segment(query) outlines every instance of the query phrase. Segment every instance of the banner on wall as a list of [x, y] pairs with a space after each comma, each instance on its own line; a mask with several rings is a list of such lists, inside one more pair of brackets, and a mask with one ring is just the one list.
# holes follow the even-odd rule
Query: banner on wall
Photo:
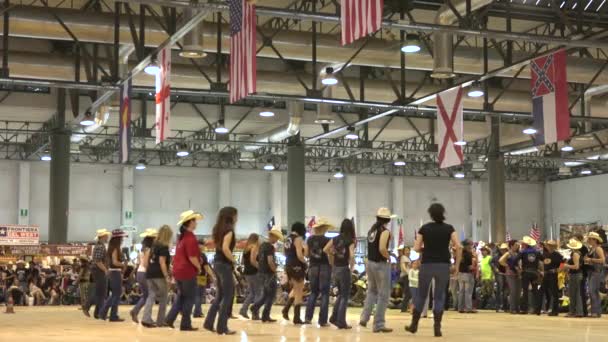
[[43, 245], [21, 246], [4, 246], [0, 247], [0, 255], [7, 257], [12, 256], [55, 256], [59, 257], [66, 256], [72, 256], [77, 257], [83, 255], [91, 255], [92, 249], [92, 245]]
[[0, 225], [0, 245], [35, 245], [39, 244], [39, 240], [40, 236], [39, 231], [39, 226], [13, 225]]
[[592, 231], [598, 231], [601, 226], [598, 222], [593, 222], [591, 223], [584, 223], [564, 224], [560, 224], [559, 229], [559, 237], [561, 242], [566, 242], [577, 234], [581, 234], [584, 236]]

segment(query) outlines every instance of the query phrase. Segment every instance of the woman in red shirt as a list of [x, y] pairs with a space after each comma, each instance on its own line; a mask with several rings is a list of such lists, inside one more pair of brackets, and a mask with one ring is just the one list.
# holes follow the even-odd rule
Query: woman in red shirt
[[180, 228], [173, 264], [173, 276], [176, 282], [177, 288], [177, 298], [168, 315], [165, 324], [172, 328], [178, 313], [182, 314], [180, 326], [180, 330], [185, 331], [194, 331], [199, 329], [192, 327], [191, 321], [191, 317], [195, 296], [195, 292], [197, 288], [196, 277], [201, 271], [201, 267], [199, 259], [200, 255], [197, 240], [193, 232], [196, 229], [198, 221], [203, 219], [202, 215], [191, 210], [189, 210], [180, 214], [180, 220], [177, 224]]

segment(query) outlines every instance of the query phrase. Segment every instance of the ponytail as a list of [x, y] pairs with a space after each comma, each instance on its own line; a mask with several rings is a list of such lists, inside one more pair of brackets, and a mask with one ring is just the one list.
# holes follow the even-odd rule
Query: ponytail
[[185, 226], [185, 222], [184, 224], [180, 226], [179, 230], [178, 241], [181, 241], [184, 235], [184, 234], [187, 230]]

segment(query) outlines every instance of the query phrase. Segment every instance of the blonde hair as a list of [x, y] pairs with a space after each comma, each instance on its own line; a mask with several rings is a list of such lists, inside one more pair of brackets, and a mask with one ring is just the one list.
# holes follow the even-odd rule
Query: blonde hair
[[168, 225], [164, 225], [159, 229], [157, 237], [155, 241], [157, 243], [164, 246], [170, 246], [173, 235], [173, 231]]

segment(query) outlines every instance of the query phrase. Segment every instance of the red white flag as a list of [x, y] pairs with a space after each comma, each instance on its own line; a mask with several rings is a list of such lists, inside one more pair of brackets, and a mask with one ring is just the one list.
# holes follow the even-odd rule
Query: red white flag
[[373, 33], [380, 29], [382, 24], [383, 10], [383, 0], [341, 0], [341, 41], [342, 45], [350, 44], [356, 40]]
[[170, 133], [170, 84], [171, 62], [171, 50], [169, 46], [160, 51], [158, 55], [159, 57], [160, 69], [156, 76], [156, 118], [155, 122], [156, 136], [156, 144], [159, 144], [168, 138]]
[[229, 0], [230, 25], [231, 29], [230, 50], [230, 84], [229, 88], [230, 103], [236, 102], [248, 95], [256, 92], [256, 36], [257, 32], [256, 27], [256, 11], [254, 1], [248, 0]]
[[531, 229], [530, 233], [530, 237], [536, 241], [540, 241], [541, 237], [541, 234], [540, 229], [539, 229], [537, 224], [535, 223], [534, 223]]
[[461, 87], [458, 87], [441, 92], [437, 96], [438, 135], [439, 137], [439, 153], [438, 160], [441, 169], [463, 164], [464, 157], [462, 147], [456, 143], [464, 141], [463, 122], [463, 108], [462, 99], [463, 91]]
[[398, 246], [404, 245], [404, 236], [403, 225], [403, 221], [401, 218], [399, 221], [399, 229], [398, 242]]
[[308, 233], [311, 233], [312, 231], [313, 226], [316, 225], [316, 220], [315, 216], [312, 216], [312, 217], [307, 226]]

